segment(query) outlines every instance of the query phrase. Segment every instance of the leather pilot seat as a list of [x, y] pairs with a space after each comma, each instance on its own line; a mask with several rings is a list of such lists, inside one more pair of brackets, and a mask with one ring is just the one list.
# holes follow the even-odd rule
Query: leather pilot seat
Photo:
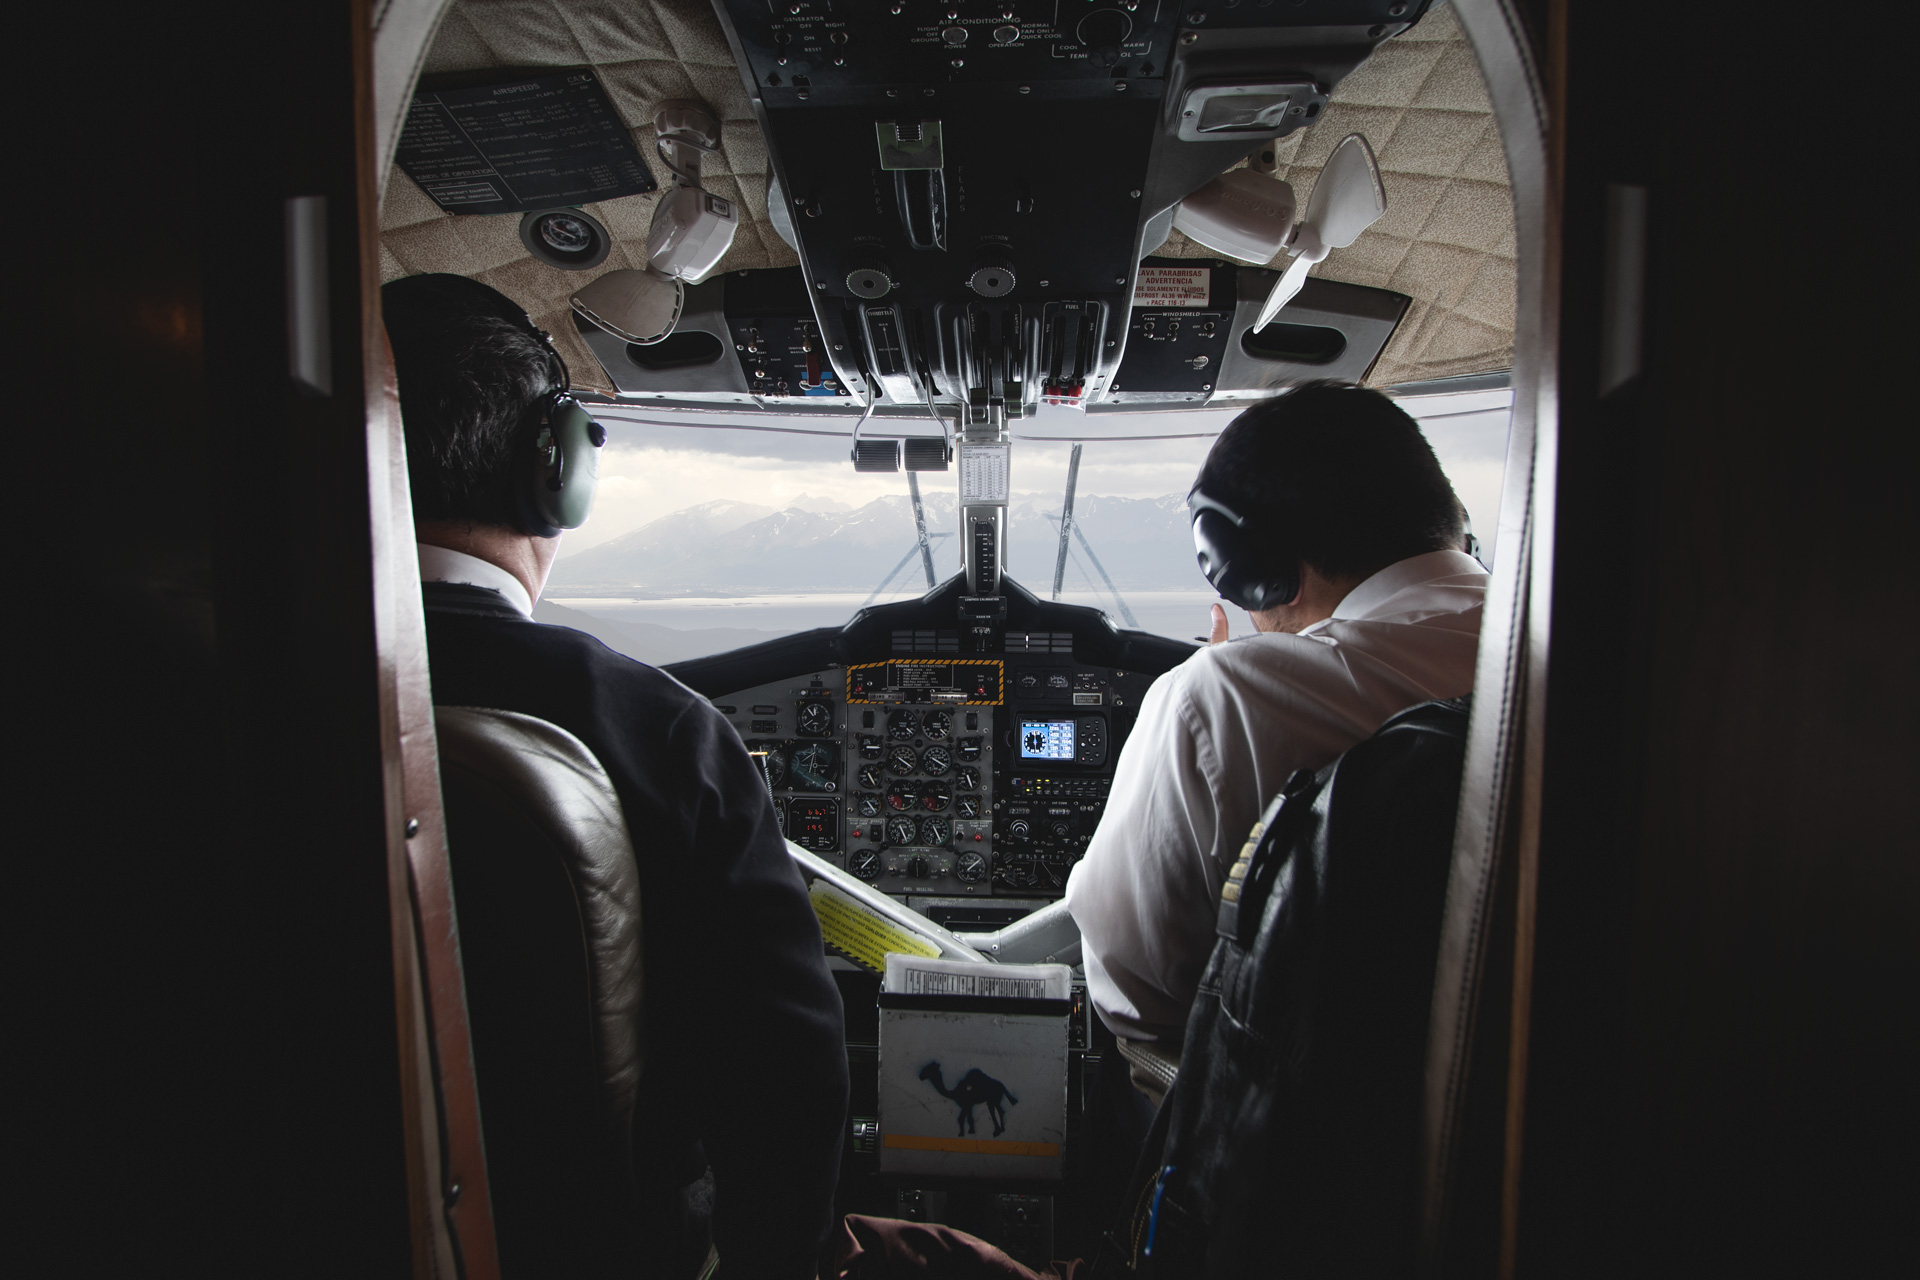
[[436, 712], [451, 867], [494, 1218], [503, 1273], [587, 1276], [645, 1271], [640, 1189], [633, 1151], [635, 1101], [643, 1063], [640, 887], [634, 851], [618, 797], [605, 770], [581, 741], [555, 725], [526, 715], [482, 708], [440, 707]]

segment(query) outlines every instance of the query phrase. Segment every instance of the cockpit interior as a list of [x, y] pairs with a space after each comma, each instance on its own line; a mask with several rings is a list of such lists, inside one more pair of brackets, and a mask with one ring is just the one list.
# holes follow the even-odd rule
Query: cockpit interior
[[[1460, 417], [1494, 433], [1475, 498], [1491, 546], [1512, 394], [1516, 252], [1506, 160], [1481, 70], [1450, 8], [1383, 0], [1175, 5], [1125, 0], [810, 0], [779, 4], [586, 1], [535, 8], [455, 0], [421, 48], [417, 83], [393, 122], [379, 228], [382, 279], [452, 271], [501, 289], [553, 336], [579, 397], [610, 431], [605, 471], [625, 441], [784, 435], [838, 451], [837, 506], [907, 488], [883, 562], [904, 556], [864, 601], [751, 641], [652, 652], [614, 619], [659, 617], [672, 519], [701, 547], [798, 545], [797, 506], [740, 526], [696, 525], [693, 477], [624, 555], [606, 540], [558, 565], [547, 616], [629, 645], [712, 702], [744, 741], [807, 868], [897, 927], [927, 931], [940, 955], [1074, 962], [1077, 936], [1058, 899], [1102, 818], [1117, 762], [1149, 685], [1191, 653], [1206, 617], [1205, 592], [1165, 623], [1127, 601], [1197, 586], [1190, 569], [1156, 577], [1099, 522], [1114, 466], [1146, 467], [1155, 442], [1205, 444], [1240, 407], [1314, 378], [1385, 387], [1436, 433]], [[847, 1012], [855, 1098], [842, 1175], [842, 1209], [960, 1225], [1030, 1264], [1093, 1252], [1124, 1152], [1109, 1113], [1127, 1074], [1076, 969], [1067, 1019], [1066, 1159], [1042, 1176], [956, 1154], [907, 1174], [884, 1117], [879, 962], [822, 916]], [[1036, 521], [1030, 475], [1050, 481], [1066, 448], [1068, 476]], [[752, 504], [751, 476], [737, 470], [715, 502]], [[725, 570], [682, 585], [685, 595], [730, 595]], [[1191, 471], [1165, 479], [1161, 506], [1179, 505]], [[795, 593], [827, 571], [795, 565], [784, 574]], [[849, 532], [809, 535], [827, 557]], [[1092, 594], [1063, 592], [1070, 561]]]
[[[1186, 497], [1214, 439], [1247, 407], [1321, 379], [1380, 390], [1417, 422], [1454, 489], [1487, 587], [1425, 1057], [1404, 1228], [1423, 1275], [1667, 1273], [1846, 1254], [1792, 1214], [1808, 1170], [1867, 1169], [1897, 1151], [1877, 1101], [1902, 1092], [1897, 1001], [1869, 1000], [1857, 975], [1908, 973], [1900, 900], [1914, 663], [1891, 632], [1913, 619], [1905, 445], [1877, 391], [1833, 386], [1834, 369], [1893, 368], [1879, 259], [1896, 229], [1821, 237], [1837, 267], [1783, 264], [1792, 217], [1756, 212], [1755, 173], [1816, 154], [1831, 138], [1805, 106], [1760, 106], [1810, 45], [1757, 14], [1733, 23], [1637, 3], [1604, 20], [1553, 0], [300, 0], [270, 38], [249, 6], [221, 0], [197, 18], [116, 25], [61, 169], [90, 207], [41, 220], [58, 339], [45, 362], [100, 442], [98, 522], [71, 534], [78, 674], [27, 690], [63, 725], [42, 850], [100, 845], [32, 901], [108, 905], [53, 913], [44, 955], [116, 1010], [107, 1040], [167, 1046], [141, 1085], [113, 1079], [125, 1048], [87, 1050], [91, 1117], [52, 1143], [77, 1177], [120, 1135], [160, 1125], [135, 1167], [161, 1228], [84, 1245], [124, 1264], [157, 1240], [244, 1270], [326, 1216], [311, 1268], [491, 1280], [503, 1273], [489, 1175], [487, 1059], [470, 1032], [451, 827], [492, 789], [546, 785], [512, 770], [506, 729], [435, 715], [403, 431], [381, 286], [441, 272], [497, 289], [542, 332], [592, 423], [591, 520], [570, 526], [533, 614], [664, 671], [723, 717], [751, 760], [818, 917], [844, 1016], [851, 1096], [835, 1210], [963, 1229], [1031, 1268], [1111, 1250], [1148, 1121], [1180, 1076], [1179, 1053], [1115, 1035], [1094, 1009], [1066, 887], [1100, 827], [1148, 689], [1213, 639]], [[931, 1042], [1040, 1066], [1045, 1091], [1023, 1099]], [[106, 163], [144, 111], [181, 144]], [[1837, 1221], [1866, 1222], [1898, 1197], [1860, 1178]], [[938, 1134], [902, 1120], [906, 1093], [939, 1110]], [[1829, 652], [1836, 627], [1863, 637], [1847, 667]], [[189, 1152], [216, 1171], [166, 1190]]]

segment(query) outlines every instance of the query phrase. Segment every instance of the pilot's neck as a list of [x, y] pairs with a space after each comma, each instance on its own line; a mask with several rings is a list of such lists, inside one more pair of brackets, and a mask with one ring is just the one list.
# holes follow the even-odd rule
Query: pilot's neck
[[511, 575], [526, 590], [529, 606], [540, 598], [561, 544], [561, 537], [537, 538], [505, 526], [450, 520], [418, 520], [415, 525], [417, 542], [458, 552], [486, 562]]

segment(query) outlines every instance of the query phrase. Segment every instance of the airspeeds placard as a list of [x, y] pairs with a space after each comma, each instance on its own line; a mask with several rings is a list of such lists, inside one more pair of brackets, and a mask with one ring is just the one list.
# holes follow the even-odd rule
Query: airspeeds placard
[[397, 163], [442, 209], [454, 213], [485, 214], [519, 212], [580, 204], [655, 191], [658, 186], [592, 69], [510, 73], [487, 84], [422, 89], [414, 99], [397, 149]]

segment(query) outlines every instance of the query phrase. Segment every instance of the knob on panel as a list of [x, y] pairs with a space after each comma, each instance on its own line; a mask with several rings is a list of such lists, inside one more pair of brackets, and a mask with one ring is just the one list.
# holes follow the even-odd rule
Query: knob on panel
[[1121, 55], [1121, 45], [1131, 33], [1133, 22], [1127, 14], [1117, 9], [1098, 9], [1082, 19], [1076, 29], [1076, 36], [1082, 44], [1092, 50], [1092, 58], [1098, 65], [1111, 67], [1118, 63]]
[[1083, 45], [1090, 47], [1117, 46], [1124, 42], [1131, 33], [1132, 19], [1119, 9], [1107, 8], [1096, 10], [1082, 18], [1076, 29], [1076, 36]]
[[979, 266], [967, 279], [968, 287], [979, 296], [989, 298], [1001, 297], [1012, 291], [1016, 283], [1016, 275], [1010, 266], [1001, 260]]
[[858, 297], [869, 299], [882, 298], [891, 291], [895, 283], [890, 273], [884, 268], [876, 266], [857, 268], [848, 274], [846, 284], [848, 291]]

